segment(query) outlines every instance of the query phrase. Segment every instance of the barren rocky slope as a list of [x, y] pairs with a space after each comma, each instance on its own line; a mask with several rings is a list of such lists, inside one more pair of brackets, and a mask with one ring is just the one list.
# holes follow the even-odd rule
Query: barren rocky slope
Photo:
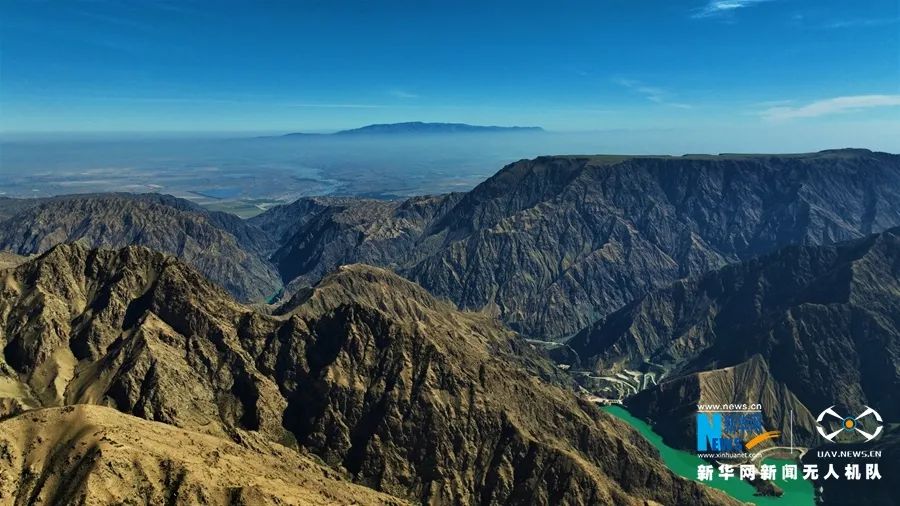
[[267, 442], [245, 432], [243, 445], [130, 416], [107, 407], [80, 405], [36, 410], [0, 421], [0, 502], [13, 505], [65, 504], [272, 505], [322, 505], [347, 504], [400, 506], [406, 502], [351, 483], [332, 470], [291, 449]]
[[821, 244], [856, 238], [900, 224], [900, 156], [861, 150], [841, 150], [802, 155], [745, 155], [666, 157], [543, 157], [511, 164], [466, 194], [393, 202], [306, 200], [271, 210], [250, 222], [273, 232], [281, 245], [272, 258], [286, 282], [295, 278], [293, 289], [312, 283], [339, 264], [362, 261], [389, 267], [464, 308], [489, 311], [529, 337], [563, 338], [648, 292], [686, 276], [694, 276], [792, 244]]
[[513, 163], [468, 193], [417, 197], [402, 202], [346, 198], [310, 198], [274, 208], [246, 222], [227, 214], [206, 211], [186, 201], [162, 195], [89, 195], [27, 201], [0, 199], [0, 248], [21, 254], [41, 253], [54, 244], [82, 240], [93, 246], [118, 247], [138, 244], [179, 256], [243, 301], [268, 300], [285, 283], [288, 297], [344, 264], [362, 262], [390, 268], [464, 308], [487, 311], [531, 338], [562, 339], [651, 290], [686, 276], [694, 276], [792, 244], [820, 244], [855, 238], [900, 224], [900, 156], [857, 150], [839, 150], [803, 155], [739, 155], [668, 157], [583, 156], [545, 157]]
[[46, 199], [19, 199], [0, 196], [0, 220], [4, 220], [22, 210], [32, 206], [38, 205]]
[[43, 253], [57, 244], [79, 241], [94, 247], [119, 247], [139, 245], [175, 255], [192, 265], [240, 299], [252, 301], [266, 300], [280, 289], [280, 281], [277, 273], [265, 258], [275, 247], [266, 233], [227, 213], [209, 212], [187, 201], [165, 195], [149, 194], [93, 194], [58, 197], [33, 201], [8, 199], [6, 207], [11, 211], [4, 219], [0, 211], [0, 249], [23, 255]]
[[866, 238], [828, 246], [795, 246], [694, 279], [681, 281], [644, 297], [579, 333], [569, 344], [580, 354], [582, 364], [595, 370], [640, 369], [650, 363], [667, 370], [672, 378], [628, 401], [635, 410], [662, 422], [659, 429], [681, 446], [690, 446], [689, 408], [698, 402], [731, 403], [733, 396], [760, 397], [746, 402], [766, 401], [779, 417], [771, 425], [783, 427], [787, 407], [793, 409], [808, 432], [812, 425], [809, 416], [835, 404], [861, 411], [863, 405], [875, 406], [886, 420], [900, 420], [900, 259], [900, 229], [893, 229]]
[[0, 269], [6, 269], [4, 268], [14, 267], [26, 261], [27, 257], [22, 256], [3, 251], [0, 251]]
[[461, 194], [417, 197], [404, 201], [386, 201], [346, 198], [314, 198], [302, 199], [290, 205], [277, 207], [249, 220], [251, 224], [271, 234], [274, 240], [282, 246], [272, 255], [272, 262], [277, 265], [282, 278], [296, 288], [312, 285], [337, 266], [352, 263], [366, 263], [390, 268], [397, 271], [429, 254], [434, 248], [421, 244], [422, 237], [430, 223], [450, 210]]
[[355, 482], [418, 502], [438, 504], [731, 504], [726, 496], [673, 475], [662, 465], [652, 447], [634, 431], [554, 384], [555, 370], [509, 331], [483, 315], [462, 313], [430, 296], [423, 289], [387, 271], [359, 265], [344, 267], [295, 300], [295, 306], [283, 316], [268, 316], [231, 301], [226, 294], [174, 258], [139, 248], [110, 251], [65, 244], [4, 274], [0, 302], [0, 337], [4, 350], [4, 410], [10, 415], [31, 407], [79, 403], [106, 404], [133, 415], [240, 442], [248, 431], [268, 440], [307, 449], [332, 466], [346, 471]]

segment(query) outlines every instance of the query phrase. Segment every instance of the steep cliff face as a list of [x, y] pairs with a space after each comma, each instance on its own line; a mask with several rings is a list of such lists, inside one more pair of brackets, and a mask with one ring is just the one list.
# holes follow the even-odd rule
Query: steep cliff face
[[123, 504], [130, 503], [184, 505], [200, 504], [215, 505], [301, 504], [306, 505], [362, 504], [398, 506], [409, 503], [352, 483], [338, 473], [293, 450], [255, 438], [251, 433], [243, 433], [243, 445], [126, 415], [113, 409], [97, 406], [79, 405], [38, 410], [0, 421], [0, 501], [14, 505], [49, 504]]
[[238, 441], [249, 432], [270, 441], [310, 450], [333, 467], [344, 469], [355, 482], [418, 502], [440, 504], [646, 504], [729, 504], [729, 498], [668, 472], [650, 445], [629, 428], [555, 384], [564, 381], [549, 364], [504, 327], [484, 315], [459, 312], [450, 303], [434, 300], [425, 290], [385, 270], [359, 265], [345, 266], [293, 301], [282, 316], [268, 316], [236, 303], [177, 259], [140, 248], [95, 251], [67, 244], [5, 273], [0, 300], [0, 340], [4, 347], [3, 388], [18, 402], [3, 405], [8, 415], [33, 407], [81, 403], [104, 404], [143, 418]]
[[100, 194], [58, 197], [34, 202], [24, 200], [17, 206], [8, 206], [16, 210], [0, 222], [0, 249], [23, 255], [43, 253], [57, 244], [81, 241], [93, 247], [119, 247], [138, 245], [175, 255], [192, 265], [240, 299], [250, 301], [266, 300], [281, 288], [278, 274], [265, 258], [275, 247], [268, 234], [227, 213], [209, 212], [189, 202], [166, 195], [148, 194]]
[[[273, 257], [284, 279], [295, 279], [294, 290], [311, 283], [342, 262], [365, 261], [388, 267], [416, 281], [436, 295], [449, 298], [462, 307], [490, 312], [526, 335], [545, 338], [564, 338], [642, 295], [684, 276], [694, 276], [792, 244], [821, 244], [856, 238], [900, 224], [900, 156], [859, 150], [839, 150], [806, 155], [765, 156], [627, 157], [543, 157], [510, 165], [468, 193], [429, 200], [435, 204], [422, 207], [422, 200], [379, 204], [344, 201], [333, 205], [321, 200], [295, 204], [296, 214], [280, 207], [254, 219], [283, 233], [283, 244]], [[409, 208], [428, 208], [409, 218]], [[292, 219], [293, 225], [270, 225]]]
[[387, 201], [335, 198], [318, 198], [302, 199], [290, 205], [277, 208], [251, 219], [250, 223], [268, 232], [283, 246], [271, 256], [282, 277], [292, 287], [299, 288], [312, 285], [337, 266], [352, 263], [367, 263], [399, 270], [427, 254], [431, 249], [417, 246], [425, 230], [434, 218], [446, 212], [458, 198], [458, 194], [431, 197], [418, 197], [403, 201]]
[[257, 372], [250, 357], [232, 342], [237, 317], [248, 310], [230, 300], [223, 291], [174, 258], [136, 246], [120, 250], [90, 250], [78, 244], [61, 245], [5, 274], [0, 295], [0, 334], [8, 383], [14, 386], [24, 407], [54, 406], [78, 403], [107, 404], [142, 417], [222, 436], [232, 424], [271, 432], [275, 439], [284, 431], [279, 428], [283, 405], [253, 405], [254, 395], [279, 401], [278, 387]]
[[[669, 371], [670, 380], [632, 400], [635, 406], [659, 420], [674, 422], [676, 418], [665, 418], [662, 412], [705, 399], [712, 403], [731, 402], [727, 392], [709, 397], [697, 385], [709, 387], [709, 375], [724, 376], [723, 371], [703, 372], [722, 368], [737, 370], [753, 362], [754, 379], [742, 387], [747, 393], [771, 383], [771, 392], [779, 395], [770, 401], [782, 407], [794, 407], [796, 413], [817, 412], [836, 404], [859, 410], [864, 405], [876, 407], [887, 420], [900, 419], [898, 396], [900, 384], [900, 249], [900, 229], [893, 229], [866, 238], [830, 246], [795, 246], [691, 280], [682, 281], [644, 297], [579, 333], [570, 343], [585, 366], [598, 370], [641, 367], [650, 363]], [[686, 431], [685, 422], [671, 429], [673, 434]]]
[[[763, 409], [763, 421], [765, 429], [779, 431], [786, 436], [780, 440], [762, 443], [757, 450], [769, 446], [786, 443], [791, 434], [793, 443], [799, 446], [818, 444], [814, 418], [822, 408], [805, 406], [785, 384], [774, 379], [765, 361], [757, 354], [749, 359], [734, 366], [681, 375], [634, 395], [626, 400], [627, 409], [635, 415], [653, 422], [654, 428], [669, 444], [690, 451], [695, 448], [696, 434], [696, 414], [698, 405], [746, 404], [760, 404]], [[811, 413], [810, 408], [818, 410]]]

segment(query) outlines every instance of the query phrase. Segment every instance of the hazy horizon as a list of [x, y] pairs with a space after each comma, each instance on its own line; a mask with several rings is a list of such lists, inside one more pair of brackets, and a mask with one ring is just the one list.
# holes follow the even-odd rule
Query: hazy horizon
[[24, 198], [114, 191], [167, 193], [208, 207], [248, 216], [272, 206], [313, 195], [340, 195], [379, 198], [403, 198], [415, 195], [468, 191], [511, 162], [546, 155], [670, 155], [736, 153], [803, 153], [850, 147], [887, 151], [896, 141], [886, 136], [880, 146], [865, 142], [869, 137], [831, 139], [811, 132], [809, 136], [779, 136], [778, 131], [752, 142], [729, 131], [719, 131], [716, 137], [698, 136], [692, 143], [672, 136], [671, 130], [662, 129], [651, 131], [610, 130], [601, 132], [563, 133], [556, 132], [472, 133], [402, 135], [394, 134], [339, 136], [264, 137], [231, 135], [199, 137], [194, 135], [129, 137], [121, 132], [116, 139], [103, 136], [0, 141], [0, 196]]
[[[359, 134], [355, 139], [369, 138], [388, 142], [413, 137], [433, 140], [443, 137], [451, 141], [465, 135], [471, 135], [477, 138], [502, 135], [537, 135], [546, 140], [562, 141], [571, 140], [570, 144], [588, 146], [586, 153], [630, 154], [663, 154], [676, 155], [699, 152], [712, 154], [729, 152], [764, 153], [798, 153], [850, 147], [900, 153], [900, 138], [891, 131], [878, 128], [886, 125], [881, 122], [865, 122], [876, 131], [853, 129], [847, 134], [831, 132], [824, 126], [812, 126], [789, 137], [786, 130], [776, 125], [764, 129], [748, 131], [740, 126], [723, 126], [710, 132], [699, 128], [616, 128], [577, 130], [556, 130], [546, 128], [539, 124], [509, 124], [460, 122], [465, 125], [500, 127], [542, 127], [542, 132], [447, 133]], [[363, 123], [334, 129], [307, 129], [192, 131], [167, 130], [155, 131], [108, 131], [0, 132], [0, 144], [94, 142], [133, 142], [167, 140], [246, 140], [285, 137], [295, 133], [321, 135], [323, 139], [334, 133], [379, 124], [393, 124], [386, 122]], [[621, 144], [622, 150], [603, 142], [593, 142], [601, 151], [592, 150], [590, 139], [613, 134]], [[659, 144], [659, 150], [646, 143], [649, 138], [658, 143], [660, 134], [666, 134], [667, 140]], [[411, 120], [398, 123], [456, 123], [447, 121], [423, 120]], [[547, 152], [546, 154], [566, 154], [566, 152]], [[681, 134], [673, 138], [672, 133]]]

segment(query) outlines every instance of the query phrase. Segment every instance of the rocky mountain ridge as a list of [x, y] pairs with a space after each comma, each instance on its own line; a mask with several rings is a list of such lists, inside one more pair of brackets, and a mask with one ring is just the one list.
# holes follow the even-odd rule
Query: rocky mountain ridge
[[157, 195], [96, 195], [62, 197], [35, 202], [0, 199], [0, 248], [24, 255], [42, 252], [58, 243], [82, 240], [93, 246], [116, 247], [138, 244], [179, 256], [243, 301], [266, 301], [283, 292], [284, 301], [341, 265], [362, 262], [389, 268], [466, 309], [486, 311], [531, 338], [561, 340], [642, 295], [683, 277], [695, 276], [793, 244], [823, 244], [852, 239], [900, 225], [900, 156], [861, 150], [835, 150], [802, 155], [580, 156], [543, 157], [513, 163], [469, 192], [386, 201], [339, 197], [313, 197], [276, 207], [245, 222], [225, 213], [211, 213], [183, 200]]
[[[178, 259], [136, 247], [119, 250], [94, 250], [75, 244], [57, 246], [35, 259], [3, 272], [0, 294], [0, 337], [4, 351], [2, 375], [5, 414], [20, 419], [36, 407], [86, 403], [105, 405], [148, 420], [239, 442], [250, 432], [271, 443], [308, 450], [361, 484], [414, 502], [468, 504], [732, 504], [725, 495], [672, 475], [642, 436], [556, 385], [557, 370], [507, 329], [483, 314], [463, 313], [389, 271], [361, 265], [345, 266], [294, 300], [282, 315], [271, 316], [237, 303]], [[553, 420], [554, 431], [546, 431], [547, 420]]]
[[[628, 400], [634, 410], [662, 423], [660, 430], [682, 446], [690, 446], [690, 414], [697, 403], [760, 402], [764, 398], [774, 417], [769, 424], [782, 428], [788, 409], [793, 409], [800, 431], [797, 441], [815, 442], [813, 415], [834, 404], [859, 412], [866, 406], [875, 406], [886, 420], [900, 419], [896, 395], [900, 388], [900, 231], [896, 228], [858, 240], [823, 246], [793, 246], [655, 291], [583, 330], [568, 343], [579, 354], [582, 366], [598, 371], [641, 370], [650, 365], [665, 371], [668, 379]], [[743, 370], [743, 381], [731, 377]]]
[[[786, 413], [793, 409], [800, 443], [813, 433], [811, 418], [821, 402], [876, 403], [888, 419], [896, 419], [898, 298], [897, 226], [900, 222], [900, 156], [856, 149], [811, 154], [660, 157], [563, 156], [512, 163], [470, 192], [388, 201], [326, 197], [303, 199], [245, 221], [163, 195], [94, 195], [23, 201], [0, 199], [0, 245], [31, 257], [0, 255], [0, 415], [14, 427], [34, 423], [38, 433], [69, 418], [50, 410], [84, 404], [106, 406], [156, 424], [256, 448], [260, 444], [311, 454], [352, 481], [391, 495], [372, 497], [373, 502], [400, 500], [427, 503], [726, 504], [729, 498], [671, 475], [641, 436], [568, 391], [568, 378], [495, 316], [530, 337], [557, 339], [576, 333], [570, 346], [596, 373], [644, 369], [647, 389], [627, 401], [632, 412], [655, 421], [666, 440], [682, 446], [690, 435], [689, 418], [697, 403], [741, 396], [767, 405], [767, 426], [784, 429]], [[57, 464], [42, 459], [49, 446], [27, 442], [0, 426], [0, 436], [24, 458], [4, 464], [24, 476], [32, 463], [51, 473]], [[252, 484], [215, 477], [184, 489], [219, 502], [223, 485], [254, 495]], [[277, 306], [249, 306], [232, 299], [219, 286], [247, 301], [269, 298], [283, 283], [288, 286]], [[14, 495], [57, 494], [60, 486], [27, 481]], [[129, 423], [98, 411], [83, 416], [108, 419], [114, 433]], [[138, 247], [106, 251], [95, 246], [145, 245], [179, 258]], [[80, 494], [106, 493], [102, 487], [71, 489]], [[286, 492], [319, 497], [317, 487]], [[44, 407], [46, 418], [26, 418]], [[173, 492], [167, 484], [153, 494]]]
[[233, 215], [208, 211], [185, 200], [158, 194], [88, 194], [29, 200], [8, 199], [6, 219], [0, 213], [0, 249], [21, 255], [41, 254], [58, 244], [79, 241], [93, 247], [119, 247], [139, 245], [178, 256], [241, 299], [247, 301], [265, 301], [277, 293], [281, 286], [278, 274], [266, 258], [275, 247], [268, 235]]
[[285, 280], [294, 280], [289, 291], [308, 285], [339, 264], [363, 261], [391, 268], [463, 308], [487, 311], [528, 336], [544, 339], [562, 339], [649, 291], [688, 276], [694, 276], [792, 244], [824, 244], [856, 238], [900, 224], [900, 156], [859, 150], [839, 150], [803, 155], [746, 155], [663, 157], [588, 156], [544, 157], [512, 163], [468, 193], [416, 198], [401, 202], [313, 199], [276, 208], [250, 220], [252, 225], [282, 233], [275, 239], [281, 245], [271, 258]]

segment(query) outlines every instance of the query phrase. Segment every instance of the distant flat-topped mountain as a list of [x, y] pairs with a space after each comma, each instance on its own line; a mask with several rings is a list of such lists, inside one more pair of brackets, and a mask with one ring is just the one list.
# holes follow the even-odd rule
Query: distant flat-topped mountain
[[497, 126], [482, 126], [459, 123], [436, 123], [414, 122], [406, 122], [404, 123], [382, 124], [375, 124], [349, 130], [339, 131], [336, 135], [371, 134], [397, 134], [420, 133], [471, 133], [494, 132], [543, 132], [542, 127], [527, 127], [513, 126], [509, 127]]
[[[352, 129], [339, 131], [332, 134], [324, 134], [341, 136], [352, 135], [413, 134], [445, 134], [468, 133], [510, 133], [543, 132], [543, 128], [539, 127], [501, 126], [483, 126], [458, 123], [450, 123], [402, 122], [404, 123], [374, 124]], [[292, 133], [284, 136], [295, 136], [316, 135], [318, 134]]]

